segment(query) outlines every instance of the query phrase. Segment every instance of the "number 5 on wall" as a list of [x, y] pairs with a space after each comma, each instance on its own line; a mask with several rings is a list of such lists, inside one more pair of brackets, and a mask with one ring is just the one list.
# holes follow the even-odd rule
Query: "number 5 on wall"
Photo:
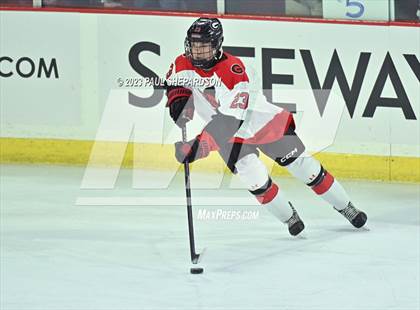
[[[346, 1], [346, 7], [348, 8], [355, 7], [359, 10], [358, 11], [354, 13], [348, 12], [346, 14], [347, 17], [354, 18], [358, 18], [362, 16], [365, 10], [365, 8], [362, 2], [361, 1], [347, 0]], [[340, 2], [343, 0], [337, 0]]]

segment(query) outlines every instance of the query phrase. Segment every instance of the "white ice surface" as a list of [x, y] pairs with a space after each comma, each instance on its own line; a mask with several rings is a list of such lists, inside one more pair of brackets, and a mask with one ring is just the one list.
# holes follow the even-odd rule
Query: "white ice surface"
[[[195, 220], [197, 249], [207, 248], [201, 265], [206, 271], [201, 275], [190, 275], [186, 209], [184, 205], [107, 206], [74, 204], [82, 197], [184, 197], [182, 175], [168, 190], [132, 190], [129, 170], [123, 170], [115, 190], [79, 190], [84, 169], [64, 167], [9, 166], [4, 164], [1, 168], [1, 221], [0, 310], [139, 309], [252, 309], [387, 310], [414, 310], [420, 308], [419, 295], [420, 193], [418, 184], [398, 184], [352, 181], [342, 182], [357, 206], [368, 213], [368, 229], [356, 230], [339, 214], [328, 206], [303, 185], [290, 178], [276, 179], [282, 190], [286, 191], [306, 224], [305, 236], [298, 238], [290, 237], [285, 226], [255, 205], [240, 205], [242, 197], [249, 195], [245, 190], [193, 190], [193, 200], [201, 200], [201, 205], [194, 207], [195, 216], [198, 208], [259, 211], [259, 218], [252, 220]], [[203, 206], [203, 197], [239, 199], [237, 205], [216, 205]]]

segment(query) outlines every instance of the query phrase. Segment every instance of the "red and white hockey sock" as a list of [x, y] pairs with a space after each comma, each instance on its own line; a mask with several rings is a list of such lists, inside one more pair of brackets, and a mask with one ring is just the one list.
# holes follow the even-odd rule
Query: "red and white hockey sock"
[[272, 214], [282, 222], [287, 222], [293, 214], [293, 211], [288, 202], [288, 201], [283, 192], [281, 192], [276, 184], [269, 178], [267, 170], [265, 166], [255, 154], [250, 154], [239, 160], [235, 165], [239, 176], [242, 181], [247, 187], [252, 194], [256, 196], [257, 200]]
[[273, 215], [282, 222], [286, 222], [290, 219], [293, 214], [293, 211], [287, 199], [282, 191], [280, 191], [278, 186], [269, 178], [266, 184], [261, 188], [254, 191], [250, 191], [263, 206]]
[[326, 201], [337, 209], [340, 210], [344, 209], [350, 201], [349, 196], [339, 182], [329, 173], [325, 170], [317, 160], [308, 154], [304, 153], [292, 163], [286, 167], [292, 175], [301, 180], [306, 184], [311, 187], [313, 191]]
[[330, 174], [321, 167], [321, 173], [322, 175], [317, 184], [312, 186], [308, 184], [310, 186], [311, 186], [313, 191], [318, 194], [322, 198], [337, 209], [340, 210], [346, 208], [350, 201], [350, 199], [348, 195], [340, 183]]

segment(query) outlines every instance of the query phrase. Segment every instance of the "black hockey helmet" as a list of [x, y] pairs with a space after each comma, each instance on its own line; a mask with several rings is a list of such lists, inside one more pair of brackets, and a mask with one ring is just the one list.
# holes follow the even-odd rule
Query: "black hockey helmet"
[[[223, 40], [223, 29], [220, 20], [216, 18], [203, 18], [203, 17], [196, 20], [190, 27], [187, 32], [187, 35], [184, 44], [185, 54], [195, 67], [206, 69], [213, 67], [221, 57], [222, 53], [221, 49]], [[210, 46], [210, 51], [202, 51], [202, 55], [198, 52], [193, 53], [193, 46], [199, 45], [199, 43]]]

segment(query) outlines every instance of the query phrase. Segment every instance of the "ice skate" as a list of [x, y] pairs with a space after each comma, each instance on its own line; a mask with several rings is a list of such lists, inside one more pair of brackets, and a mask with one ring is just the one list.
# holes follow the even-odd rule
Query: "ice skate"
[[350, 201], [347, 207], [342, 210], [335, 209], [340, 213], [346, 218], [347, 218], [352, 225], [357, 228], [362, 228], [360, 227], [364, 226], [367, 220], [367, 215], [362, 211], [353, 206], [353, 205]]
[[304, 230], [305, 227], [303, 222], [299, 216], [297, 212], [291, 204], [289, 203], [293, 211], [293, 213], [289, 220], [287, 220], [288, 228], [289, 232], [292, 236], [296, 236], [297, 235]]

